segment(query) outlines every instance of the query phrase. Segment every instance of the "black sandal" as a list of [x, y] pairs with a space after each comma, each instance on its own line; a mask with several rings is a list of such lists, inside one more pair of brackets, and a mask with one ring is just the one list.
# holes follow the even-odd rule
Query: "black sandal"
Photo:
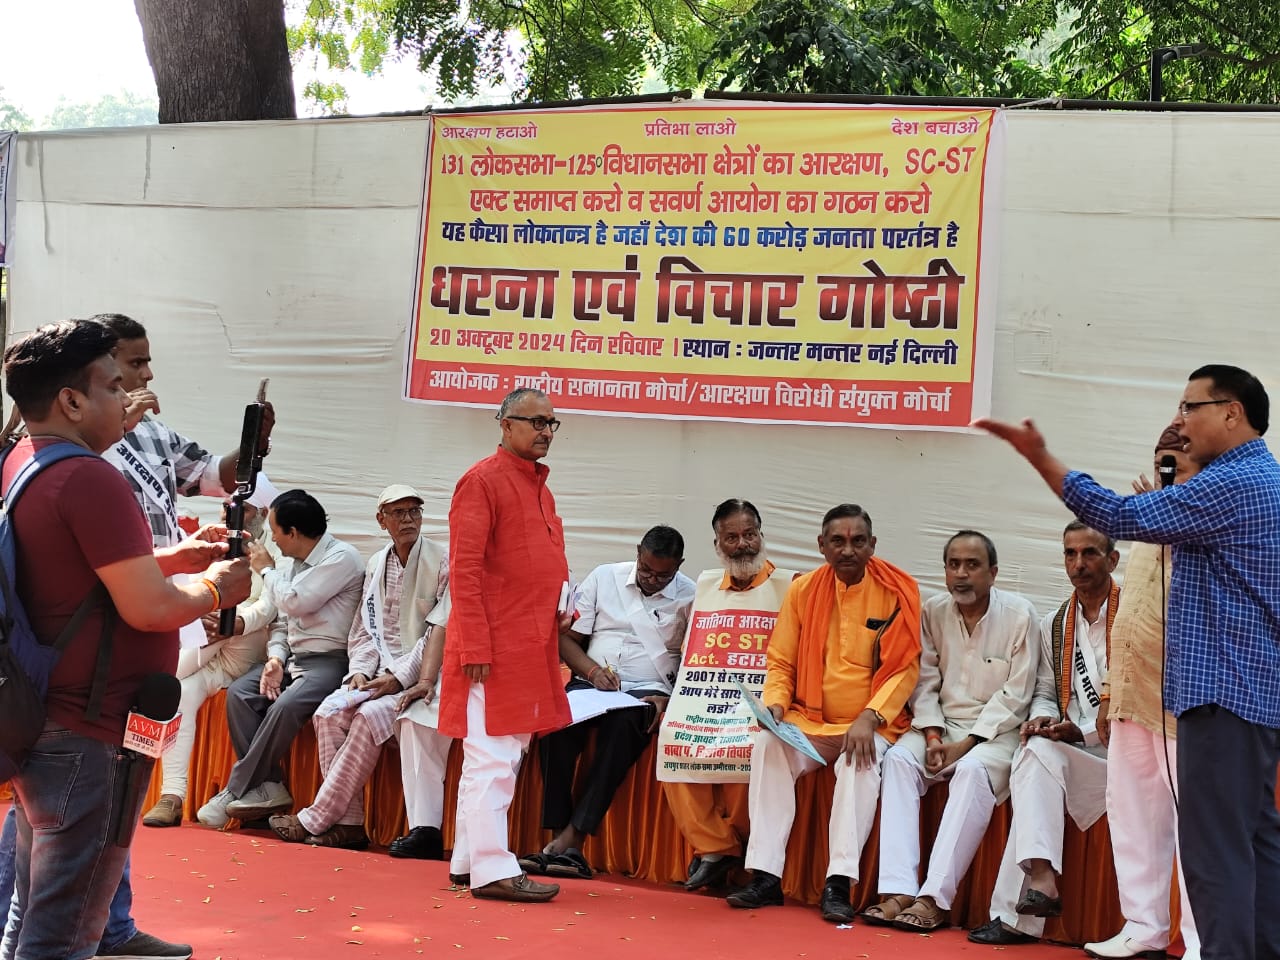
[[549, 855], [542, 852], [538, 852], [521, 856], [517, 861], [526, 874], [544, 876], [548, 874], [548, 867], [553, 858]]
[[585, 879], [593, 879], [593, 873], [581, 851], [576, 848], [567, 848], [564, 852], [551, 858], [546, 868], [546, 875], [555, 877]]

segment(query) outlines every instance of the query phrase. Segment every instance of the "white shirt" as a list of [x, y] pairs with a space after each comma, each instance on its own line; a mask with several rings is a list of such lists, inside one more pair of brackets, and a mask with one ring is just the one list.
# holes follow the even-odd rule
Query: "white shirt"
[[[1029, 715], [1057, 717], [1059, 713], [1059, 689], [1053, 656], [1052, 625], [1057, 609], [1042, 618], [1039, 629], [1040, 639], [1034, 694]], [[1107, 603], [1103, 602], [1096, 621], [1090, 624], [1085, 618], [1083, 606], [1077, 602], [1075, 643], [1088, 642], [1100, 671], [1099, 680], [1105, 680], [1107, 669], [1107, 646], [1106, 639]], [[1079, 695], [1074, 664], [1069, 662], [1063, 666], [1070, 673], [1071, 691], [1065, 718], [1075, 723], [1085, 738], [1085, 746], [1092, 746], [1100, 742], [1096, 729], [1097, 707], [1082, 701]]]
[[971, 634], [966, 629], [959, 607], [949, 593], [940, 593], [926, 600], [922, 608], [922, 649], [920, 677], [911, 701], [914, 728], [950, 727], [953, 733], [971, 734], [990, 740], [1016, 729], [1026, 718], [1035, 683], [1039, 648], [1035, 642], [1038, 619], [1032, 603], [1021, 595], [991, 588], [988, 609]]
[[293, 559], [288, 572], [269, 567], [263, 574], [263, 596], [278, 610], [278, 618], [272, 629], [267, 653], [286, 661], [291, 653], [345, 652], [353, 620], [362, 592], [365, 564], [354, 547], [325, 533], [304, 561]]
[[579, 588], [574, 632], [590, 637], [587, 653], [595, 661], [617, 671], [623, 691], [642, 689], [670, 692], [679, 663], [681, 647], [696, 589], [695, 581], [680, 573], [660, 591], [648, 597], [644, 596], [635, 579], [636, 563], [632, 561], [601, 565], [593, 570]]

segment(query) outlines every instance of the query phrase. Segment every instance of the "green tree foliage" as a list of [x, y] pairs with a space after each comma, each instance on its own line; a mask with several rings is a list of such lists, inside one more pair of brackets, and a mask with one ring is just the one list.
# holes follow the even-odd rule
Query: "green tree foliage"
[[536, 101], [625, 95], [636, 92], [651, 69], [671, 87], [680, 87], [695, 75], [697, 65], [713, 39], [713, 27], [724, 15], [719, 5], [701, 0], [474, 0], [461, 6], [453, 0], [394, 0], [393, 31], [401, 47], [416, 54], [422, 70], [437, 69], [440, 93], [448, 99], [473, 94], [482, 84], [514, 79], [523, 97]]
[[[304, 7], [304, 23], [289, 33], [292, 51], [322, 58], [327, 65], [373, 73], [386, 55], [415, 56], [421, 70], [434, 75], [440, 96], [451, 101], [475, 95], [483, 86], [514, 84], [519, 98], [535, 101], [627, 95], [660, 84], [672, 89], [689, 86], [768, 92], [894, 94], [952, 96], [1146, 98], [1149, 81], [1148, 64], [1153, 46], [1201, 43], [1206, 54], [1165, 66], [1166, 99], [1275, 103], [1280, 95], [1280, 20], [1263, 0], [943, 0], [465, 0], [289, 0]], [[342, 103], [342, 85], [316, 85], [308, 94], [331, 106]]]
[[728, 23], [701, 66], [701, 75], [714, 87], [771, 92], [953, 96], [992, 95], [1045, 95], [1050, 79], [1045, 72], [1015, 54], [1014, 48], [1040, 35], [1057, 16], [1052, 0], [1019, 4], [1013, 14], [1005, 14], [1003, 5], [981, 1], [950, 7], [927, 0], [763, 0]]
[[0, 87], [0, 130], [9, 130], [24, 131], [32, 129], [32, 122], [30, 117], [16, 105], [11, 102], [4, 96], [3, 87]]
[[[383, 64], [396, 53], [390, 29], [394, 16], [395, 0], [303, 0], [300, 4], [302, 16], [298, 25], [287, 27], [287, 39], [291, 58], [295, 64], [308, 60], [314, 65], [337, 71], [356, 70], [367, 76], [380, 74]], [[303, 92], [306, 99], [318, 104], [324, 112], [337, 113], [346, 110], [347, 92], [343, 83], [313, 79], [306, 84]]]
[[74, 103], [62, 98], [49, 116], [46, 126], [50, 129], [73, 129], [93, 127], [111, 127], [153, 125], [157, 123], [158, 105], [156, 98], [145, 98], [127, 91], [123, 91], [118, 95], [108, 94], [94, 102]]
[[1063, 94], [1070, 96], [1143, 100], [1149, 95], [1149, 57], [1154, 47], [1203, 44], [1205, 51], [1193, 59], [1166, 64], [1163, 73], [1166, 100], [1244, 103], [1273, 103], [1280, 99], [1280, 22], [1275, 4], [1261, 0], [1233, 0], [1229, 4], [1213, 0], [1082, 0], [1065, 42], [1053, 53], [1053, 62], [1061, 70]]

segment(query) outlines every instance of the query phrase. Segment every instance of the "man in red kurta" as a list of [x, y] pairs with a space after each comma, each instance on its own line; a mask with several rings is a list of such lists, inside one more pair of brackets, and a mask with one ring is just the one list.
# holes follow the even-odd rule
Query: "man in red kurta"
[[463, 759], [450, 878], [470, 883], [474, 897], [532, 902], [550, 900], [560, 887], [529, 880], [508, 848], [507, 818], [521, 761], [532, 734], [566, 727], [571, 718], [559, 667], [560, 597], [568, 576], [562, 525], [546, 482], [548, 468], [537, 461], [546, 456], [558, 425], [550, 400], [542, 392], [524, 388], [507, 395], [498, 414], [503, 438], [496, 453], [474, 465], [457, 483], [450, 510], [451, 610], [447, 627], [440, 696], [440, 733], [463, 740]]

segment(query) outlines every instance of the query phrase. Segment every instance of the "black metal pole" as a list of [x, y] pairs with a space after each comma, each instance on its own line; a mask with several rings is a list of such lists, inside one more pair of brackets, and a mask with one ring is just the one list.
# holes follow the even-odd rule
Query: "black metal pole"
[[1170, 50], [1165, 47], [1157, 47], [1152, 50], [1150, 64], [1150, 101], [1160, 103], [1163, 99], [1162, 67]]

